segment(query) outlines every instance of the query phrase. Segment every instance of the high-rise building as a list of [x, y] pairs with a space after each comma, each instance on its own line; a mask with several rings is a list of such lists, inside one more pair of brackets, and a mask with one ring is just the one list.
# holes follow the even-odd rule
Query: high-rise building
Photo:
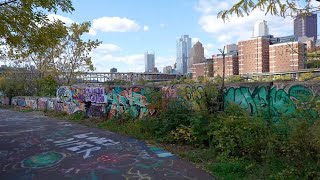
[[267, 23], [268, 22], [264, 20], [260, 20], [256, 22], [254, 26], [253, 33], [253, 37], [258, 37], [265, 36], [269, 35], [269, 29]]
[[110, 71], [110, 73], [116, 73], [117, 71], [117, 69], [115, 68], [111, 68]]
[[191, 69], [192, 65], [192, 64], [204, 62], [205, 61], [204, 52], [204, 48], [202, 44], [198, 41], [198, 42], [194, 44], [191, 50], [190, 59], [189, 63], [191, 64], [189, 66]]
[[189, 65], [191, 47], [191, 39], [188, 35], [184, 35], [182, 36], [177, 41], [177, 61], [176, 59], [177, 65], [177, 69], [176, 69], [178, 74], [187, 74], [189, 69], [189, 73], [190, 71], [190, 63]]
[[316, 42], [317, 38], [317, 14], [313, 14], [309, 15], [298, 15], [294, 20], [294, 35], [301, 37], [305, 36], [311, 38], [313, 38], [313, 42]]
[[147, 52], [144, 54], [145, 64], [145, 72], [153, 72], [155, 67], [155, 54], [152, 54]]

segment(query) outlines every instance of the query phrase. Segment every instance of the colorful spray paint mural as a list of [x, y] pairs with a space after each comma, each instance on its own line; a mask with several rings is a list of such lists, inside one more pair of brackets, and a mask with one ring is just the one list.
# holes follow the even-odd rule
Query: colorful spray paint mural
[[56, 104], [56, 110], [60, 111], [64, 111], [70, 114], [74, 113], [78, 111], [86, 111], [85, 106], [87, 102], [91, 102], [88, 112], [90, 116], [106, 116], [109, 118], [115, 118], [121, 115], [126, 113], [130, 114], [133, 118], [140, 118], [149, 114], [153, 114], [155, 110], [148, 109], [149, 104], [145, 96], [145, 92], [144, 88], [136, 87], [111, 87], [107, 88], [103, 87], [90, 87], [72, 86], [70, 87], [60, 87], [57, 91], [57, 96], [59, 103]]
[[298, 84], [274, 84], [269, 84], [257, 86], [246, 86], [230, 87], [225, 90], [225, 106], [227, 107], [231, 104], [236, 104], [249, 112], [253, 115], [257, 115], [270, 114], [275, 117], [278, 117], [284, 115], [290, 115], [297, 111], [296, 110], [300, 108], [305, 110], [314, 117], [318, 117], [319, 106], [320, 104], [319, 89], [316, 85]]
[[[124, 87], [76, 86], [69, 87], [65, 86], [60, 87], [57, 91], [57, 98], [16, 97], [12, 98], [12, 104], [17, 106], [28, 107], [35, 109], [46, 109], [65, 112], [72, 114], [78, 111], [86, 112], [90, 116], [95, 116], [113, 118], [117, 118], [122, 115], [127, 114], [135, 118], [141, 118], [148, 115], [152, 115], [157, 111], [151, 102], [149, 96], [154, 96], [154, 92], [162, 92], [162, 99], [183, 98], [191, 103], [195, 111], [206, 107], [204, 93], [204, 86], [200, 85], [177, 85], [160, 87]], [[320, 87], [315, 84], [304, 84], [294, 82], [290, 83], [246, 83], [229, 85], [225, 90], [225, 106], [228, 107], [231, 103], [236, 104], [249, 112], [253, 115], [261, 115], [265, 114], [277, 117], [284, 115], [290, 115], [298, 109], [305, 109], [308, 113], [314, 117], [318, 117], [320, 109], [320, 98], [319, 93]], [[151, 88], [151, 93], [147, 90]]]

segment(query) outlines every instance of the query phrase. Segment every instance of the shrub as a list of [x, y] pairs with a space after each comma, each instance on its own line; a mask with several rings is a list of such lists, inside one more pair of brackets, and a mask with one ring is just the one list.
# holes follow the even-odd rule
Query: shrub
[[260, 161], [262, 156], [265, 151], [268, 140], [268, 130], [265, 122], [258, 118], [248, 118], [244, 116], [229, 116], [221, 115], [217, 120], [212, 122], [210, 126], [210, 135], [212, 135], [212, 144], [220, 154], [221, 158], [228, 158], [235, 159], [244, 157], [250, 159], [254, 159]]
[[192, 129], [189, 125], [188, 127], [184, 125], [180, 125], [180, 126], [176, 128], [177, 129], [171, 131], [171, 134], [174, 140], [177, 142], [189, 144], [189, 143], [193, 143], [198, 139], [193, 135], [192, 130]]

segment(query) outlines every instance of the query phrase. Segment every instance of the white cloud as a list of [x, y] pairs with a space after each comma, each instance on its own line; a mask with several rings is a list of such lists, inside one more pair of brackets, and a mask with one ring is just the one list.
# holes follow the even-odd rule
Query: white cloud
[[234, 0], [223, 0], [225, 1], [217, 0], [199, 0], [199, 2], [197, 6], [196, 5], [196, 10], [204, 14], [208, 14], [212, 13], [216, 14], [220, 11], [228, 8], [233, 4], [237, 2]]
[[145, 25], [143, 28], [144, 31], [148, 31], [149, 30], [149, 26]]
[[121, 51], [121, 48], [118, 46], [114, 44], [106, 44], [104, 43], [102, 44], [95, 49], [94, 48], [93, 53], [102, 54], [106, 54], [113, 53]]
[[66, 24], [66, 25], [70, 25], [75, 22], [71, 19], [70, 18], [55, 14], [49, 14], [48, 17], [49, 20], [52, 21], [60, 20]]
[[126, 19], [128, 18], [112, 17], [100, 17], [102, 18], [94, 19], [92, 24], [92, 26], [94, 30], [97, 30], [105, 32], [122, 32], [137, 31], [141, 28], [140, 27], [134, 20]]
[[[93, 64], [96, 69], [97, 72], [109, 72], [110, 69], [114, 67], [118, 69], [118, 72], [144, 72], [145, 67], [144, 54], [140, 53], [124, 54], [121, 48], [118, 46], [114, 44], [102, 44], [96, 49], [92, 51], [91, 55]], [[159, 71], [163, 71], [163, 67], [170, 65], [172, 66], [174, 62], [174, 58], [173, 56], [169, 57], [158, 57], [156, 54], [155, 59], [155, 64]]]
[[199, 0], [197, 8], [198, 11], [203, 12], [198, 22], [202, 29], [206, 32], [212, 35], [212, 37], [218, 42], [214, 43], [218, 46], [221, 46], [232, 43], [236, 43], [240, 40], [244, 40], [252, 38], [252, 33], [253, 27], [255, 22], [261, 19], [268, 21], [269, 33], [275, 36], [288, 36], [293, 34], [293, 20], [289, 17], [285, 18], [274, 16], [269, 15], [265, 16], [265, 13], [257, 9], [251, 12], [250, 16], [240, 17], [234, 16], [230, 17], [228, 21], [225, 22], [221, 19], [217, 19], [217, 13], [222, 10], [230, 8], [233, 4], [235, 0], [227, 0], [222, 2], [217, 0]]
[[90, 27], [89, 32], [88, 34], [92, 36], [95, 36], [97, 33], [97, 31], [92, 28], [91, 29]]
[[216, 46], [212, 45], [214, 44], [208, 43], [204, 45], [204, 56], [207, 58], [211, 58], [214, 53], [214, 52], [217, 50], [213, 48]]
[[107, 72], [113, 67], [117, 68], [119, 73], [120, 72], [144, 72], [144, 54], [140, 54], [120, 55], [119, 56], [110, 54], [104, 54], [106, 55], [100, 54], [94, 54], [96, 55], [92, 55], [92, 59], [93, 63], [96, 68], [96, 71], [101, 72]]
[[165, 28], [167, 25], [163, 23], [161, 23], [160, 26], [161, 28]]
[[118, 72], [130, 72], [128, 71], [137, 72], [144, 72], [144, 54], [135, 54], [123, 55], [123, 53], [122, 49], [118, 46], [110, 43], [111, 44], [102, 44], [97, 48], [92, 51], [91, 54], [93, 64], [96, 69], [97, 72], [107, 72], [112, 68], [114, 67], [118, 69]]

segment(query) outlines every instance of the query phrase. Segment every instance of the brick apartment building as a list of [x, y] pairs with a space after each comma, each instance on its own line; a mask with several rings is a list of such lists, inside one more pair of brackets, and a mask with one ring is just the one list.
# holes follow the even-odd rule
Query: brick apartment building
[[[238, 56], [235, 52], [234, 54], [227, 54], [225, 57], [225, 76], [238, 75], [239, 75], [239, 65]], [[222, 77], [223, 75], [223, 56], [221, 55], [216, 55], [218, 56], [213, 56], [213, 77], [220, 76]]]
[[269, 72], [269, 52], [270, 38], [266, 37], [259, 37], [248, 40], [238, 42], [239, 60], [239, 73], [240, 75], [245, 74], [260, 73]]
[[198, 63], [194, 63], [192, 66], [191, 71], [192, 69], [192, 75], [193, 79], [197, 79], [199, 76], [208, 77], [213, 77], [213, 63], [212, 59], [206, 59], [206, 61]]
[[292, 71], [305, 68], [304, 67], [305, 61], [304, 54], [306, 50], [306, 45], [303, 43], [296, 41], [295, 42], [291, 42], [277, 43], [269, 46], [269, 53], [270, 61], [269, 59], [270, 65], [269, 64], [270, 69], [270, 72], [277, 72]]

